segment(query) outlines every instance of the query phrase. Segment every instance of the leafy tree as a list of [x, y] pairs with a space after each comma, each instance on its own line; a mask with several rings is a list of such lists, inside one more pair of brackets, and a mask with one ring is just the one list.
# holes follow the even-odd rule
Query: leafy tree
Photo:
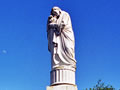
[[97, 84], [94, 86], [94, 90], [114, 90], [113, 86], [108, 84], [109, 85], [105, 85], [105, 84], [106, 83], [102, 82], [101, 78], [100, 80], [98, 80]]
[[109, 84], [107, 85], [106, 86], [104, 82], [102, 82], [101, 78], [100, 80], [98, 80], [96, 85], [92, 88], [87, 89], [87, 88], [84, 90], [115, 90], [112, 85]]

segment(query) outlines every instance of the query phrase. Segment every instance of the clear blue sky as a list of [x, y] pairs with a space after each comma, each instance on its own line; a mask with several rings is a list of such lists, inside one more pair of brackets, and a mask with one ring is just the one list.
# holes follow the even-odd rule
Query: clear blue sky
[[71, 17], [75, 36], [76, 47], [75, 48], [76, 58], [77, 62], [76, 81], [79, 90], [86, 88], [93, 87], [96, 83], [98, 79], [102, 79], [106, 84], [110, 84], [116, 88], [120, 88], [120, 0], [1, 0], [0, 3], [0, 90], [46, 90], [46, 86], [48, 86], [50, 81], [50, 53], [48, 52], [48, 48], [46, 28], [47, 17], [49, 16], [51, 8], [54, 6], [58, 6], [69, 13]]

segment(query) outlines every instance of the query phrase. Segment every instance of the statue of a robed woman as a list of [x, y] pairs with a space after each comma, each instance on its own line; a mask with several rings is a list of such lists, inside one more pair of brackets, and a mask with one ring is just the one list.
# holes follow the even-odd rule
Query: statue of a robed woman
[[53, 7], [51, 11], [51, 13], [49, 17], [48, 18], [47, 25], [47, 29], [48, 45], [48, 49], [51, 53], [52, 61], [52, 69], [61, 68], [71, 68], [75, 69], [76, 67], [75, 53], [74, 50], [75, 43], [74, 39], [74, 35], [73, 31], [70, 17], [68, 13], [64, 11], [63, 11], [58, 7]]

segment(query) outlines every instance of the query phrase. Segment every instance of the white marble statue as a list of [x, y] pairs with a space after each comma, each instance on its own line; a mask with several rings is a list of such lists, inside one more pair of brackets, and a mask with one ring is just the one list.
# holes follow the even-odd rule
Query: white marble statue
[[76, 66], [75, 54], [74, 49], [75, 43], [74, 39], [74, 35], [73, 31], [70, 17], [68, 13], [62, 10], [58, 7], [53, 7], [51, 11], [51, 13], [49, 17], [48, 16], [47, 29], [48, 45], [48, 50], [50, 51], [52, 59], [52, 70], [59, 68], [68, 68], [66, 69], [71, 68], [69, 69], [74, 68], [75, 70]]

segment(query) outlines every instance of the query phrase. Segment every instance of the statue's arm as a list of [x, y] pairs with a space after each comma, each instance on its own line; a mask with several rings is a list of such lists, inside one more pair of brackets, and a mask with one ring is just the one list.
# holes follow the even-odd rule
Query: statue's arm
[[52, 21], [51, 22], [52, 16], [51, 14], [48, 18], [47, 23], [47, 32], [48, 32], [50, 28], [50, 24]]
[[50, 40], [49, 42], [50, 38], [49, 36], [50, 34], [50, 24], [49, 26], [50, 22], [51, 16], [49, 16], [47, 22], [47, 33], [48, 45], [48, 51], [50, 51]]

